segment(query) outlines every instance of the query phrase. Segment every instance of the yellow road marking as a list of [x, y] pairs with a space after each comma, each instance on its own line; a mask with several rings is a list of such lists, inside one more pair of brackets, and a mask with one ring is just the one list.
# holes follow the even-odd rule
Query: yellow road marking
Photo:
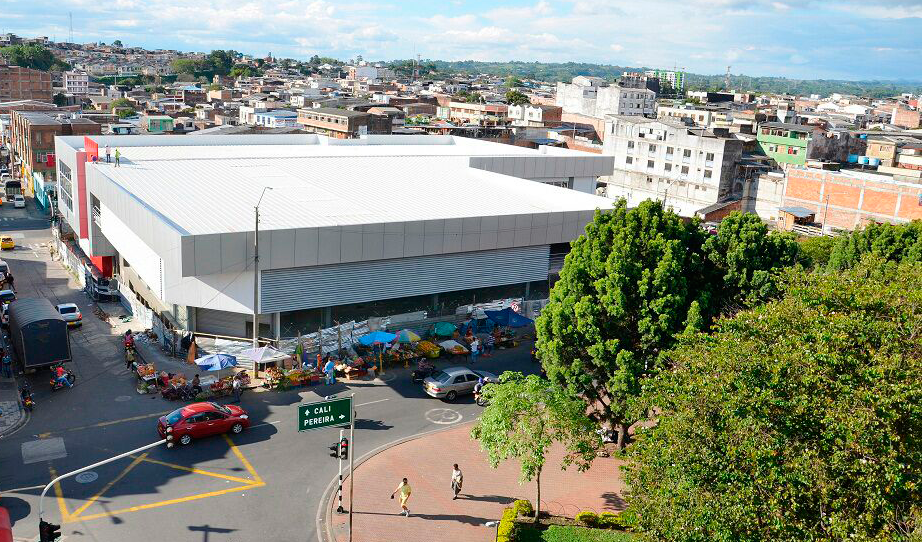
[[241, 462], [253, 478], [258, 483], [263, 484], [263, 481], [249, 462], [227, 434], [223, 434], [222, 436], [228, 444], [231, 450], [234, 454]]
[[[266, 484], [240, 450], [227, 435], [222, 435], [230, 448], [249, 473], [252, 479], [243, 478], [211, 472], [148, 458], [146, 453], [139, 456], [132, 456], [134, 461], [87, 503], [72, 514], [67, 512], [62, 492], [58, 484], [55, 485], [62, 516], [62, 522], [85, 521], [102, 518], [192, 501], [265, 486]], [[85, 515], [80, 515], [92, 504], [140, 462], [147, 462], [164, 466], [175, 469], [237, 482], [244, 484], [239, 486], [172, 499], [115, 510]], [[56, 476], [52, 468], [52, 475]]]
[[175, 469], [208, 476], [239, 482], [245, 484], [258, 483], [260, 480], [242, 478], [203, 470], [153, 459], [146, 458], [140, 460], [150, 463], [161, 465]]
[[[54, 490], [58, 503], [61, 516], [61, 520], [62, 524], [68, 522], [72, 517], [67, 510], [66, 504], [63, 496], [63, 492], [59, 481], [54, 484]], [[53, 467], [49, 466], [49, 470], [52, 480], [58, 477], [56, 470]]]
[[120, 480], [149, 454], [146, 452], [135, 459], [113, 479], [109, 482], [98, 492], [87, 500], [81, 507], [77, 509], [71, 514], [73, 517], [77, 517], [90, 506]]
[[127, 508], [94, 514], [77, 518], [81, 521], [85, 521], [95, 519], [155, 508], [206, 498], [217, 496], [233, 492], [246, 490], [257, 487], [260, 487], [266, 484], [261, 483], [247, 485], [194, 495]]

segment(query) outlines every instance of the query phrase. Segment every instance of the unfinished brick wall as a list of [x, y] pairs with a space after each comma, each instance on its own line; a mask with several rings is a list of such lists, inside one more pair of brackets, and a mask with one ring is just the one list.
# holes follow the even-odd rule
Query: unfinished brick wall
[[797, 168], [790, 168], [787, 173], [783, 205], [804, 207], [816, 211], [816, 222], [843, 229], [854, 229], [870, 222], [906, 222], [922, 218], [922, 185], [896, 181], [879, 174], [851, 175], [835, 172]]

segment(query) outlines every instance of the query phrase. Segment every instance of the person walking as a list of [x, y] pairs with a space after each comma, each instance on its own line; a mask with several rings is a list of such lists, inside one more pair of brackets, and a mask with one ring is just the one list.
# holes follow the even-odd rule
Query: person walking
[[458, 464], [454, 464], [451, 479], [451, 486], [453, 494], [452, 500], [457, 499], [460, 492], [462, 488], [463, 482], [463, 474], [460, 469]]
[[232, 387], [234, 398], [234, 403], [239, 403], [242, 392], [242, 383], [240, 378], [235, 375], [234, 379], [233, 377]]
[[120, 158], [121, 154], [119, 149], [117, 147], [115, 150], [115, 167], [119, 167], [120, 165]]
[[0, 352], [0, 356], [2, 356], [2, 372], [4, 377], [8, 378], [12, 378], [12, 362], [11, 358], [6, 351]]
[[477, 356], [479, 355], [480, 341], [475, 337], [470, 345], [470, 354], [472, 363], [476, 362]]
[[494, 334], [490, 333], [486, 337], [484, 341], [484, 350], [483, 357], [491, 357], [495, 347], [496, 340]]
[[336, 383], [335, 374], [335, 364], [333, 360], [329, 357], [324, 368], [324, 372], [326, 375], [326, 384], [331, 385]]
[[110, 163], [110, 148], [108, 144], [106, 144], [105, 148], [106, 162], [107, 164]]
[[401, 512], [405, 517], [409, 517], [409, 510], [407, 504], [412, 491], [407, 478], [403, 478], [402, 481], [391, 495], [390, 498], [394, 499], [395, 494], [400, 493], [400, 500]]

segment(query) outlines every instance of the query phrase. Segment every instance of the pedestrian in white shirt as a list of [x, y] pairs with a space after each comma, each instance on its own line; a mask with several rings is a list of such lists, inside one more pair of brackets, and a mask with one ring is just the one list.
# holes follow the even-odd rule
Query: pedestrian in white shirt
[[463, 474], [459, 468], [458, 464], [454, 464], [452, 473], [451, 482], [451, 486], [453, 493], [453, 500], [457, 499], [459, 494], [462, 488], [463, 482]]

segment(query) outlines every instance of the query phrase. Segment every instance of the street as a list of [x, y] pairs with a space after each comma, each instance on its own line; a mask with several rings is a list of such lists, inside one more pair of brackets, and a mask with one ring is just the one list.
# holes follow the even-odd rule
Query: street
[[[336, 428], [297, 432], [297, 405], [332, 395], [341, 397], [354, 393], [357, 415], [355, 440], [350, 447], [356, 458], [389, 443], [475, 418], [481, 410], [469, 395], [449, 404], [427, 396], [403, 368], [383, 374], [380, 380], [304, 388], [283, 392], [244, 392], [241, 404], [251, 416], [252, 427], [237, 437], [215, 436], [172, 449], [161, 446], [65, 480], [50, 491], [44, 502], [44, 519], [60, 524], [66, 540], [122, 540], [145, 536], [160, 540], [243, 541], [316, 541], [318, 510], [325, 492], [337, 474], [337, 460], [329, 456], [329, 446], [340, 438]], [[0, 233], [12, 232], [18, 247], [1, 255], [15, 274], [18, 298], [45, 296], [54, 303], [76, 302], [84, 316], [83, 326], [70, 331], [76, 386], [51, 393], [47, 371], [29, 375], [37, 406], [24, 426], [0, 439], [0, 505], [9, 509], [16, 539], [35, 540], [38, 534], [40, 488], [55, 476], [156, 441], [156, 418], [180, 406], [157, 395], [138, 395], [135, 390], [136, 377], [125, 368], [119, 335], [94, 315], [92, 303], [58, 261], [50, 261], [48, 224], [28, 201], [28, 211], [0, 206]], [[498, 374], [505, 370], [532, 371], [526, 344], [477, 363], [479, 367]]]

